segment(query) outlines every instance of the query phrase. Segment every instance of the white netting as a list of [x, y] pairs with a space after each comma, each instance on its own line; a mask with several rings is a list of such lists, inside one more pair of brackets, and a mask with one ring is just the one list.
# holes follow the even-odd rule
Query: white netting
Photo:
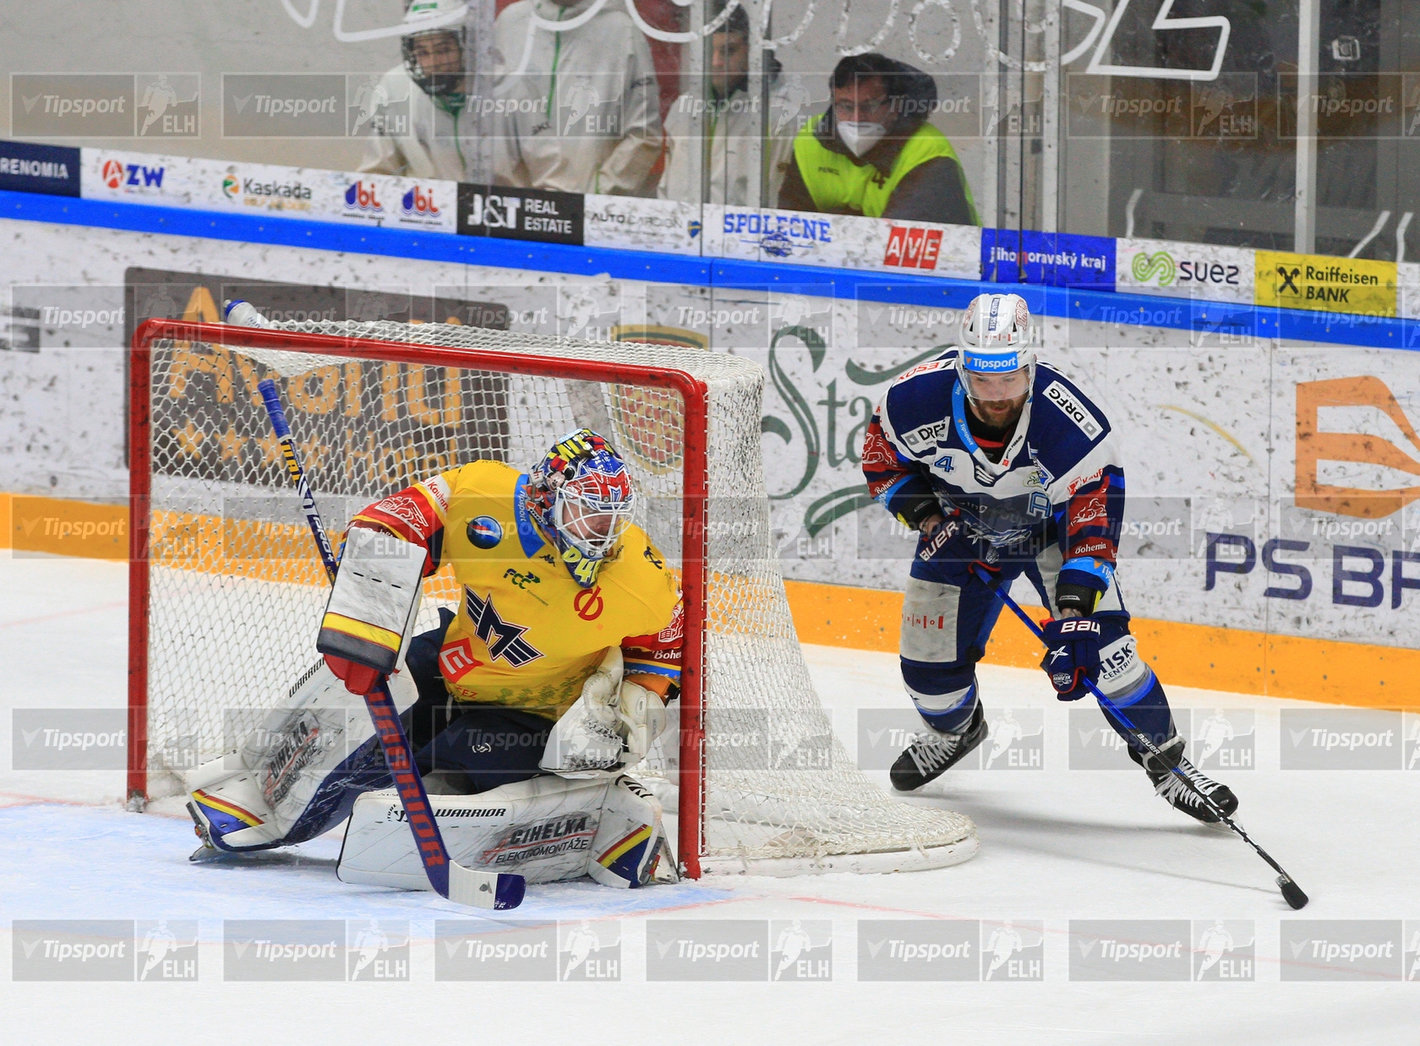
[[[960, 814], [896, 802], [867, 780], [848, 757], [812, 687], [799, 647], [771, 542], [759, 436], [763, 377], [757, 365], [742, 358], [669, 345], [582, 342], [450, 325], [345, 322], [283, 325], [297, 350], [301, 334], [318, 333], [452, 349], [418, 365], [347, 356], [166, 341], [153, 345], [150, 390], [151, 487], [148, 794], [172, 794], [178, 771], [216, 756], [244, 736], [314, 660], [313, 641], [325, 597], [325, 579], [256, 389], [261, 378], [276, 377], [318, 504], [333, 534], [365, 505], [411, 482], [475, 458], [496, 458], [526, 469], [561, 434], [584, 425], [606, 433], [631, 465], [640, 495], [637, 521], [680, 568], [685, 408], [677, 392], [627, 382], [624, 366], [639, 364], [689, 372], [708, 387], [704, 727], [703, 853], [709, 868], [737, 864], [757, 870], [924, 867], [953, 863], [975, 852], [974, 827]], [[471, 360], [468, 351], [596, 361], [602, 381], [575, 381], [518, 373], [516, 363]], [[445, 570], [430, 581], [420, 627], [432, 626], [435, 605], [456, 598], [451, 576]], [[677, 782], [672, 759], [660, 754], [638, 772]]]

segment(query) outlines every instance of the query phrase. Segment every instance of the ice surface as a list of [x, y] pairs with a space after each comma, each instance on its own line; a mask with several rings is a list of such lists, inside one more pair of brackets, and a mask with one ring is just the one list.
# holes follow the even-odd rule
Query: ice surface
[[[201, 1037], [240, 1042], [367, 1043], [419, 1036], [490, 1042], [634, 1041], [799, 1043], [1412, 1043], [1420, 1029], [1420, 834], [1420, 769], [1280, 770], [1281, 708], [1326, 707], [1174, 687], [1173, 705], [1196, 729], [1218, 708], [1253, 731], [1232, 744], [1252, 751], [1252, 765], [1216, 773], [1240, 794], [1240, 820], [1312, 896], [1303, 913], [1288, 911], [1265, 864], [1232, 833], [1195, 825], [1158, 801], [1139, 771], [1067, 769], [1072, 720], [1035, 671], [984, 668], [983, 693], [995, 730], [1006, 709], [1037, 735], [1042, 769], [955, 769], [912, 802], [942, 803], [969, 814], [980, 826], [981, 853], [955, 869], [892, 875], [769, 878], [716, 877], [677, 886], [622, 893], [585, 883], [535, 887], [515, 913], [469, 913], [426, 895], [343, 885], [334, 877], [339, 835], [239, 864], [189, 865], [195, 838], [175, 799], [141, 815], [123, 811], [121, 770], [24, 770], [15, 713], [35, 709], [125, 707], [126, 571], [120, 564], [25, 555], [0, 557], [0, 647], [4, 676], [0, 742], [11, 754], [0, 776], [0, 927], [12, 940], [0, 959], [0, 997], [9, 1041], [166, 1042]], [[136, 977], [154, 951], [143, 943], [156, 925], [172, 931], [196, 980], [83, 983], [16, 980], [32, 920], [135, 920]], [[348, 929], [345, 980], [243, 983], [225, 976], [231, 920], [344, 920]], [[1220, 921], [1234, 945], [1222, 953], [1235, 982], [1084, 981], [1071, 972], [1100, 931], [1071, 920], [1129, 920], [1109, 929], [1127, 944], [1162, 946], [1163, 920], [1188, 921], [1187, 976], [1192, 978], [1211, 954], [1201, 934]], [[570, 964], [612, 979], [592, 982], [435, 980], [454, 931], [478, 940], [528, 941], [556, 923], [557, 979]], [[813, 676], [850, 751], [858, 751], [860, 710], [905, 708], [894, 657], [811, 647]], [[1391, 980], [1293, 981], [1298, 974], [1346, 973], [1347, 965], [1300, 954], [1282, 937], [1311, 920], [1329, 920], [1338, 934], [1366, 919], [1402, 938]], [[692, 930], [712, 942], [756, 932], [766, 953], [749, 980], [657, 981], [676, 964], [669, 920], [695, 920]], [[972, 962], [942, 981], [932, 963], [901, 964], [929, 980], [868, 980], [883, 964], [884, 930], [931, 934], [943, 927], [972, 942]], [[980, 950], [1008, 930], [1022, 935], [1016, 960], [1040, 959], [1039, 979], [984, 979]], [[390, 980], [370, 981], [368, 965], [350, 980], [375, 927], [408, 965], [385, 964]], [[1405, 716], [1404, 752], [1420, 747], [1419, 716]], [[1350, 724], [1393, 726], [1382, 712], [1351, 712]], [[802, 928], [807, 965], [783, 964]], [[574, 937], [591, 932], [599, 948], [578, 953]], [[699, 966], [706, 979], [741, 968]], [[790, 982], [788, 976], [824, 973], [829, 980]]]

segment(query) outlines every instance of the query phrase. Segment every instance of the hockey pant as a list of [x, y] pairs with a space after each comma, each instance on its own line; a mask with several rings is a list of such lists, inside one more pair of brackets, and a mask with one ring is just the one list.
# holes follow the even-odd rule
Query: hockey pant
[[[940, 732], [960, 732], [966, 728], [980, 703], [975, 669], [1004, 604], [950, 545], [927, 560], [915, 555], [905, 595], [900, 636], [900, 664], [906, 690], [926, 725]], [[1143, 732], [1159, 745], [1175, 735], [1165, 691], [1150, 667], [1137, 656], [1136, 639], [1129, 632], [1129, 615], [1114, 577], [1091, 616], [1100, 623], [1103, 636], [1099, 689]], [[1054, 584], [1062, 562], [1061, 550], [1054, 543], [1033, 558], [1003, 561], [995, 575], [1003, 586], [1024, 575], [1047, 607], [1054, 607]], [[1101, 709], [1111, 727], [1136, 751], [1138, 742]]]

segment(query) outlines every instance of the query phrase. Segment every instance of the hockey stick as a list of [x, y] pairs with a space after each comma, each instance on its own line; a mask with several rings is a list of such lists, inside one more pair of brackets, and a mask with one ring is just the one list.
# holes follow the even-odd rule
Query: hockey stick
[[[1176, 764], [1172, 764], [1150, 737], [1135, 726], [1128, 718], [1092, 681], [1085, 679], [1084, 684], [1106, 712], [1144, 749], [1156, 757], [1184, 782], [1187, 787], [1198, 796], [1214, 815], [1243, 839], [1278, 874], [1277, 883], [1286, 901], [1294, 911], [1303, 908], [1310, 900], [1288, 873], [1209, 797], [1196, 787]], [[1040, 627], [1028, 616], [996, 579], [981, 567], [973, 564], [972, 570], [1015, 614], [1038, 639], [1044, 642], [1044, 634]]]
[[[415, 847], [432, 888], [441, 896], [456, 903], [483, 908], [512, 909], [522, 902], [525, 890], [525, 878], [519, 874], [486, 872], [461, 865], [451, 860], [435, 819], [409, 742], [387, 684], [382, 680], [364, 698], [414, 839]], [[331, 545], [295, 447], [294, 440], [274, 383], [268, 379], [258, 384], [268, 416], [280, 444], [287, 471], [298, 492], [307, 521], [330, 582], [334, 583], [337, 567]]]

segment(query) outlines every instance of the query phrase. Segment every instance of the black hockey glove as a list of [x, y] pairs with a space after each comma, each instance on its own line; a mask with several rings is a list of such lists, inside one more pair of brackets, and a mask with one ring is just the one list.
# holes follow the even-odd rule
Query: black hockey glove
[[1061, 701], [1075, 701], [1089, 693], [1084, 681], [1097, 682], [1101, 666], [1100, 651], [1102, 635], [1099, 623], [1089, 618], [1073, 617], [1046, 621], [1042, 627], [1046, 653], [1041, 663]]

